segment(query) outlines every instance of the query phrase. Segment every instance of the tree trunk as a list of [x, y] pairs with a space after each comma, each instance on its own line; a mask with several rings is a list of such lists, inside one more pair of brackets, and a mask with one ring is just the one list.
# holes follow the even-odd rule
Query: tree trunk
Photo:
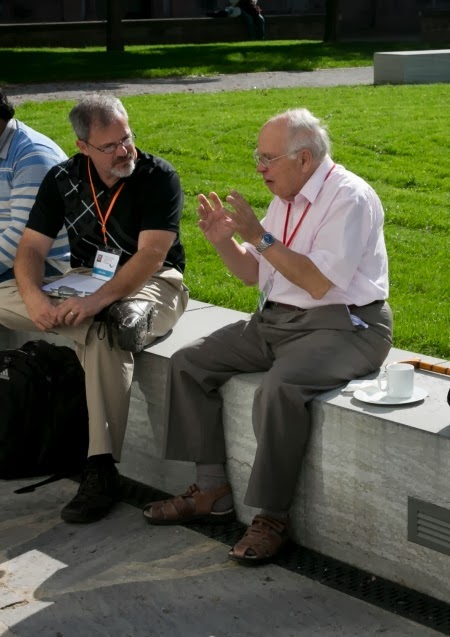
[[334, 42], [337, 40], [338, 30], [337, 28], [338, 18], [339, 0], [326, 0], [326, 12], [325, 21], [324, 42]]
[[124, 48], [121, 31], [121, 15], [120, 0], [107, 0], [107, 51], [118, 51], [123, 52]]

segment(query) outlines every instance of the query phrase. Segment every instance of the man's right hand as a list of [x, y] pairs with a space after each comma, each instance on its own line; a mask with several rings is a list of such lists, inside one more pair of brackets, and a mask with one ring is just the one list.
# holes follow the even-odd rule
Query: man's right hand
[[223, 205], [219, 197], [215, 192], [210, 192], [209, 199], [201, 193], [198, 197], [199, 203], [198, 212], [200, 219], [198, 225], [207, 240], [214, 245], [220, 244], [221, 242], [232, 238], [235, 232], [233, 224], [228, 211]]
[[25, 299], [24, 300], [26, 306], [31, 320], [40, 331], [49, 331], [58, 325], [57, 311], [57, 307], [50, 297], [49, 297], [40, 291], [34, 295]]

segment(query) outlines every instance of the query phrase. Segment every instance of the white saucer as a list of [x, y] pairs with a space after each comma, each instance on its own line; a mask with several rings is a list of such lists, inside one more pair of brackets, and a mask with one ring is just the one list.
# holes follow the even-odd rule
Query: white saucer
[[353, 397], [363, 402], [381, 405], [402, 405], [417, 402], [424, 399], [429, 393], [425, 390], [416, 386], [412, 396], [407, 398], [400, 398], [388, 396], [387, 394], [379, 389], [378, 384], [375, 384], [370, 387], [363, 389], [356, 390], [353, 394]]

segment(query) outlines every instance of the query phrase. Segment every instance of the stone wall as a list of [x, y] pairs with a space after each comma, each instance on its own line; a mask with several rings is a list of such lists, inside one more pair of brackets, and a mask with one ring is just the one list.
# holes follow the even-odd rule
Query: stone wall
[[[203, 43], [243, 41], [249, 38], [243, 23], [240, 19], [218, 19], [206, 18], [190, 18], [151, 20], [124, 20], [122, 24], [124, 45]], [[93, 22], [10, 24], [6, 25], [0, 24], [0, 39], [3, 47], [52, 47], [63, 46], [67, 47], [106, 46], [106, 23], [97, 21]], [[273, 40], [294, 39], [323, 39], [324, 15], [306, 15], [304, 16], [268, 16], [266, 20], [267, 38]]]
[[428, 42], [444, 43], [444, 48], [449, 48], [450, 44], [450, 10], [442, 10], [440, 11], [423, 11], [420, 18], [421, 30], [422, 39]]
[[[244, 41], [247, 37], [247, 33], [241, 20], [225, 18], [219, 19], [200, 17], [139, 20], [123, 20], [122, 25], [125, 45], [201, 43]], [[106, 23], [102, 21], [84, 21], [82, 22], [65, 22], [0, 24], [0, 39], [3, 47], [18, 47], [65, 46], [69, 47], [106, 46]], [[306, 39], [323, 40], [325, 16], [321, 14], [306, 14], [302, 15], [266, 15], [266, 35], [268, 40]], [[415, 35], [418, 41], [442, 43], [446, 49], [450, 41], [450, 9], [439, 11], [424, 11], [419, 14], [419, 32]], [[356, 38], [365, 39], [389, 35], [389, 31], [376, 24], [371, 27], [369, 21], [363, 30], [356, 28], [357, 22], [341, 24], [338, 33], [338, 39]], [[359, 24], [363, 18], [362, 13], [359, 17]]]
[[[107, 0], [60, 0], [56, 2], [52, 0], [2, 0], [1, 7], [0, 22], [46, 22], [94, 20], [106, 20]], [[228, 4], [228, 0], [128, 0], [122, 3], [123, 18], [135, 19], [195, 17], [206, 16], [206, 11], [224, 7]], [[260, 4], [265, 14], [291, 14], [323, 12], [325, 8], [325, 0], [260, 0]]]

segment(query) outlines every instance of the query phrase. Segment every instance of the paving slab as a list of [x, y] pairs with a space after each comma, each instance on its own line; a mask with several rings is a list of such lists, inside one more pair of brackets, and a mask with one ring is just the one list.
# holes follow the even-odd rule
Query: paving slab
[[121, 503], [102, 521], [88, 525], [68, 525], [60, 520], [59, 511], [76, 490], [77, 484], [67, 479], [42, 487], [33, 493], [16, 495], [13, 490], [28, 481], [0, 481], [0, 636], [7, 637], [257, 637], [268, 635], [275, 637], [354, 637], [386, 635], [390, 637], [437, 637], [440, 633], [329, 588], [275, 565], [247, 568], [226, 560], [228, 546], [183, 527], [153, 527], [146, 524], [137, 508]]

